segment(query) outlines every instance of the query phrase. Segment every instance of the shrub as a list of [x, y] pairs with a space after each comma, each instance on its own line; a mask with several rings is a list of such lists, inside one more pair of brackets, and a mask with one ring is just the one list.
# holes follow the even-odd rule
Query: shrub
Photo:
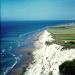
[[72, 61], [67, 61], [63, 63], [59, 66], [59, 69], [60, 75], [75, 75], [75, 59]]
[[70, 41], [70, 44], [75, 44], [75, 42], [74, 41]]
[[45, 43], [46, 45], [50, 45], [52, 43], [50, 41], [46, 41]]
[[23, 67], [22, 72], [20, 75], [23, 75], [26, 71], [26, 67]]

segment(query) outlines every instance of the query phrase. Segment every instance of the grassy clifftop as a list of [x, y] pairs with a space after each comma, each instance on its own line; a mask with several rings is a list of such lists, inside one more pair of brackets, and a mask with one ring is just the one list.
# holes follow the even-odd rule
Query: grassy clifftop
[[55, 40], [56, 38], [56, 43], [59, 44], [60, 44], [66, 48], [75, 48], [75, 24], [71, 25], [65, 25], [54, 27], [48, 29], [48, 32], [52, 33], [54, 37]]

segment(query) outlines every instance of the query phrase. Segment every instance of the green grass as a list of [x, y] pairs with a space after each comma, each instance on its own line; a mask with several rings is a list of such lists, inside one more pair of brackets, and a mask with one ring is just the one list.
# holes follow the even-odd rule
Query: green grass
[[75, 48], [75, 44], [69, 44], [69, 43], [65, 45], [64, 41], [65, 42], [66, 41], [70, 42], [71, 41], [75, 42], [75, 24], [73, 25], [71, 25], [67, 26], [69, 25], [64, 26], [66, 25], [54, 27], [48, 29], [48, 32], [52, 33], [54, 37], [55, 40], [56, 38], [56, 43], [59, 44], [63, 45], [65, 47]]

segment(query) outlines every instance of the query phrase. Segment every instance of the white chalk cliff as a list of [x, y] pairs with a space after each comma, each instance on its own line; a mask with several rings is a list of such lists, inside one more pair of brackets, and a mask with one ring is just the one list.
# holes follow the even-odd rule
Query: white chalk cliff
[[50, 71], [51, 73], [52, 71], [53, 75], [59, 75], [59, 65], [63, 63], [64, 61], [71, 60], [75, 59], [75, 49], [65, 50], [61, 51], [62, 47], [62, 46], [55, 44], [54, 43], [48, 46], [44, 43], [47, 41], [53, 42], [52, 41], [54, 40], [51, 35], [51, 34], [46, 31], [48, 30], [45, 30], [39, 37], [37, 41], [35, 41], [36, 49], [32, 52], [34, 53], [32, 53], [34, 58], [33, 62], [32, 60], [33, 64], [31, 63], [27, 69], [27, 71], [23, 74], [26, 75], [49, 75]]

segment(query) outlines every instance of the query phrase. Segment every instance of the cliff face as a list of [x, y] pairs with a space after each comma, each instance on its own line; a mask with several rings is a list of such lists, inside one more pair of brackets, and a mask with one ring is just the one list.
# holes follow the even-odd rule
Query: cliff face
[[65, 50], [62, 51], [61, 48], [62, 50], [62, 46], [52, 43], [49, 45], [45, 44], [46, 41], [52, 42], [54, 40], [51, 35], [50, 33], [49, 33], [45, 30], [38, 38], [38, 39], [39, 40], [35, 41], [34, 45], [35, 43], [36, 48], [33, 52], [32, 55], [33, 53], [34, 61], [32, 63], [34, 64], [30, 64], [28, 68], [27, 67], [27, 71], [23, 74], [26, 75], [59, 75], [59, 65], [63, 63], [65, 61], [75, 59], [75, 49]]

